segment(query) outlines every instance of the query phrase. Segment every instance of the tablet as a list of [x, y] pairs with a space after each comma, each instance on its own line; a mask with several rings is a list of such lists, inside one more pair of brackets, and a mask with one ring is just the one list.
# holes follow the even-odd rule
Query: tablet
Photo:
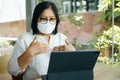
[[48, 69], [47, 80], [93, 80], [94, 78], [93, 70], [96, 62], [99, 55], [100, 51], [96, 50], [81, 50], [79, 51], [54, 51], [51, 53], [49, 65]]

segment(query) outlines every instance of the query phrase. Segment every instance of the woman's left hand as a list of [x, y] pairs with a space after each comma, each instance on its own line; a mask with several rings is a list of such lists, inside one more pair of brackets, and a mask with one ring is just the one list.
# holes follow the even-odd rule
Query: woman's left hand
[[55, 51], [74, 51], [75, 49], [70, 43], [67, 39], [65, 41], [66, 45], [56, 46], [52, 49]]

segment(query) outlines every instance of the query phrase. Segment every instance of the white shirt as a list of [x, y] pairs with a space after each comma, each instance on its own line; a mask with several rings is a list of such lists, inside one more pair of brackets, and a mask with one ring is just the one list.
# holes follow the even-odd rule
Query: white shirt
[[[24, 77], [23, 75], [23, 80], [34, 80], [40, 77], [40, 75], [42, 75], [47, 74], [47, 73], [49, 62], [51, 51], [53, 48], [53, 47], [62, 45], [66, 45], [65, 41], [67, 38], [64, 34], [60, 33], [55, 34], [57, 35], [52, 35], [50, 36], [50, 40], [49, 45], [47, 42], [45, 38], [45, 37], [39, 35], [38, 37], [38, 41], [48, 44], [50, 49], [52, 49], [47, 52], [48, 53], [41, 54], [34, 57], [33, 58], [31, 62], [25, 70]], [[36, 35], [32, 35], [32, 33], [26, 33], [23, 35], [17, 40], [15, 45], [14, 48], [12, 55], [8, 64], [8, 72], [11, 74], [16, 76], [17, 75], [22, 71], [19, 66], [18, 63], [18, 57], [22, 55], [22, 53], [24, 53], [29, 46], [30, 44], [33, 40], [35, 36]]]

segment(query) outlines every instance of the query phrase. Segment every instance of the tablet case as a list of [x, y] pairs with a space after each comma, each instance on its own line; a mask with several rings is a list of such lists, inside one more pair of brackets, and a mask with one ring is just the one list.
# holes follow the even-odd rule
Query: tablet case
[[79, 51], [60, 51], [52, 52], [51, 55], [49, 65], [47, 77], [47, 80], [94, 80], [94, 75], [93, 70], [96, 62], [99, 55], [100, 51], [94, 50], [83, 50]]

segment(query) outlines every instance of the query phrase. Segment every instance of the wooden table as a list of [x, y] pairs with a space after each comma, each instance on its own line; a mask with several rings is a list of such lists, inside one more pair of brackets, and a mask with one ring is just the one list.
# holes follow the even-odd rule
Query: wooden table
[[0, 80], [12, 80], [11, 75], [10, 75], [7, 73], [2, 73], [4, 74], [0, 74]]
[[[100, 63], [96, 63], [94, 70], [94, 78], [95, 76], [94, 80], [120, 80], [120, 67], [117, 68], [113, 66]], [[0, 80], [12, 80], [10, 75], [7, 73], [3, 73], [5, 74], [0, 74]]]
[[95, 66], [94, 71], [94, 78], [95, 76], [94, 80], [120, 80], [120, 67], [117, 67], [105, 64], [101, 63], [97, 63]]

